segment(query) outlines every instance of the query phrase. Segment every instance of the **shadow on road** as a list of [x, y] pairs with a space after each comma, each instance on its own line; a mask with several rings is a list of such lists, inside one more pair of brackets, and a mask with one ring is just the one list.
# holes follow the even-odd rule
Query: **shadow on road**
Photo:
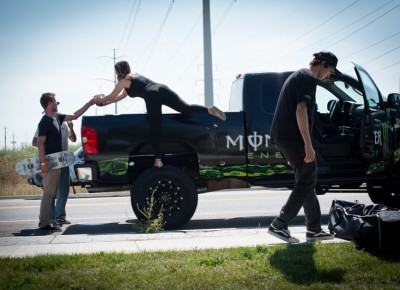
[[[264, 228], [268, 227], [274, 218], [274, 216], [259, 216], [255, 217], [242, 217], [223, 219], [218, 219], [192, 220], [177, 230], [206, 230], [210, 229], [247, 228], [255, 228], [260, 227]], [[133, 224], [137, 223], [137, 219], [131, 219], [123, 222], [109, 221], [94, 221], [77, 224], [65, 225], [62, 226], [63, 232], [56, 232], [56, 234], [69, 235], [77, 235], [84, 234], [93, 235], [116, 234], [124, 234], [135, 233], [133, 229]], [[14, 236], [44, 236], [55, 233], [42, 231], [38, 229], [24, 229], [19, 232], [11, 234]], [[304, 226], [305, 218], [301, 215], [293, 219], [289, 226]], [[328, 215], [322, 215], [322, 224], [328, 224]]]

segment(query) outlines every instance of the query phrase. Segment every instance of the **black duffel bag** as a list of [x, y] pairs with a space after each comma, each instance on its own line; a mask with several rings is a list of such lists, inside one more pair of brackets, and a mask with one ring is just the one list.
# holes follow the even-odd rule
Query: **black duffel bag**
[[328, 227], [331, 232], [338, 238], [355, 242], [360, 247], [372, 249], [392, 249], [399, 248], [400, 246], [395, 237], [398, 233], [400, 229], [400, 210], [395, 208], [389, 208], [382, 204], [377, 204], [367, 205], [355, 202], [351, 202], [339, 200], [333, 200], [332, 205], [330, 209]]

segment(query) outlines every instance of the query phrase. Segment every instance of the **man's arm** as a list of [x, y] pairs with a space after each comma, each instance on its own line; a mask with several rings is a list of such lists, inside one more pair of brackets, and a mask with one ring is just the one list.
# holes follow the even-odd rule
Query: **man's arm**
[[126, 79], [121, 79], [117, 84], [113, 90], [110, 94], [102, 98], [96, 98], [95, 103], [98, 105], [107, 105], [114, 102], [118, 101], [126, 97], [128, 95], [127, 94], [124, 89], [128, 87], [129, 87], [130, 83], [131, 82]]
[[314, 161], [315, 157], [315, 152], [313, 147], [312, 144], [311, 138], [308, 126], [308, 122], [307, 103], [305, 102], [300, 102], [297, 106], [296, 112], [296, 116], [298, 127], [302, 136], [305, 146], [305, 156], [304, 161], [307, 163]]
[[70, 132], [69, 139], [71, 142], [76, 142], [77, 138], [76, 139], [76, 135], [73, 128], [73, 124], [72, 121], [68, 121], [67, 124], [69, 128]]
[[41, 165], [42, 172], [45, 173], [49, 171], [48, 168], [47, 162], [45, 158], [45, 151], [44, 144], [46, 140], [46, 136], [39, 136], [37, 140], [38, 149], [39, 157]]
[[93, 98], [88, 102], [81, 108], [71, 115], [66, 115], [64, 120], [62, 121], [70, 121], [75, 120], [85, 113], [94, 103], [94, 98]]
[[38, 142], [38, 138], [37, 137], [33, 137], [32, 142], [32, 146], [37, 147], [38, 147], [37, 140]]

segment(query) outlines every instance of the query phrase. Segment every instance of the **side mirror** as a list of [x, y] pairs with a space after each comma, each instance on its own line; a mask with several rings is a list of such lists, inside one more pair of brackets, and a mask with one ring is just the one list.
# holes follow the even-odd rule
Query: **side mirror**
[[387, 106], [390, 108], [399, 108], [400, 106], [400, 94], [396, 93], [391, 93], [393, 94], [389, 94], [387, 100]]

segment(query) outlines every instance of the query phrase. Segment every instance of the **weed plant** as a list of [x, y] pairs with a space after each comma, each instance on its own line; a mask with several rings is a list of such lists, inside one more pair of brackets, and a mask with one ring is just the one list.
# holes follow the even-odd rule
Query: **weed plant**
[[137, 203], [138, 210], [144, 215], [144, 219], [133, 225], [134, 231], [138, 233], [153, 233], [163, 231], [164, 227], [163, 216], [163, 209], [162, 205], [158, 212], [155, 212], [156, 201], [154, 197], [155, 189], [151, 195], [149, 200], [147, 202], [147, 206], [141, 209]]

